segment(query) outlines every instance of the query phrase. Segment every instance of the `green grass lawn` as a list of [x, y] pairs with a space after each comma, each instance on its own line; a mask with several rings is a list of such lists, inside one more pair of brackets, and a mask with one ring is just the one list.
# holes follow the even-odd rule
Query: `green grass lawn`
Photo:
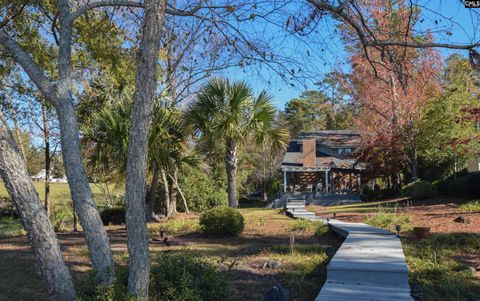
[[[50, 200], [54, 203], [66, 203], [71, 201], [70, 191], [69, 187], [67, 183], [50, 183]], [[90, 184], [91, 189], [97, 204], [102, 205], [105, 201], [105, 196], [99, 186], [95, 184]], [[41, 200], [45, 199], [45, 186], [44, 182], [34, 182], [35, 188]], [[123, 194], [123, 188], [118, 187], [114, 184], [109, 184], [109, 190], [111, 196], [119, 195]], [[0, 181], [0, 198], [9, 198], [9, 196], [4, 183]]]

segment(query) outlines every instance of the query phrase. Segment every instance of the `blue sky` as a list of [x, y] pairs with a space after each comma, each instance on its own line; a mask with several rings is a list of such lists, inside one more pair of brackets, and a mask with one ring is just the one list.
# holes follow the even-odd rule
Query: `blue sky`
[[[310, 78], [304, 81], [305, 86], [295, 84], [295, 88], [277, 76], [269, 68], [256, 66], [245, 72], [239, 69], [230, 70], [223, 75], [231, 78], [244, 80], [251, 84], [257, 92], [264, 89], [274, 96], [274, 102], [278, 109], [283, 109], [287, 101], [298, 96], [306, 88], [314, 88], [313, 83], [321, 79], [322, 75], [330, 71], [334, 68], [341, 68], [348, 70], [347, 56], [343, 50], [343, 46], [334, 30], [335, 26], [332, 20], [325, 18], [319, 27], [317, 32], [306, 38], [307, 42], [299, 40], [292, 36], [285, 38], [286, 35], [281, 33], [282, 29], [270, 24], [257, 25], [263, 27], [261, 33], [270, 36], [281, 35], [281, 42], [282, 52], [300, 61], [310, 73]], [[458, 0], [418, 0], [412, 2], [423, 6], [420, 20], [424, 19], [416, 28], [418, 32], [425, 32], [428, 28], [432, 31], [437, 42], [447, 42], [465, 44], [479, 40], [480, 34], [477, 27], [480, 9], [468, 9]], [[444, 58], [453, 53], [458, 52], [468, 56], [467, 51], [460, 51], [439, 49]], [[310, 56], [306, 56], [306, 49], [310, 49]]]

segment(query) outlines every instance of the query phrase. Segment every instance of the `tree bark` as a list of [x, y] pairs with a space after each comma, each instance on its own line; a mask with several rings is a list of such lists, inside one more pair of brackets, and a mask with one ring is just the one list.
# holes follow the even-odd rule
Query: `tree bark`
[[17, 147], [0, 111], [0, 174], [25, 228], [29, 240], [31, 244], [36, 262], [48, 291], [50, 297], [54, 300], [76, 300], [76, 295], [72, 279], [63, 259], [61, 251], [52, 226], [30, 179], [25, 163], [22, 159]]
[[113, 259], [109, 245], [109, 240], [101, 219], [89, 185], [88, 178], [82, 161], [80, 152], [79, 133], [75, 110], [71, 101], [64, 101], [62, 106], [59, 106], [57, 111], [59, 120], [61, 135], [61, 145], [69, 147], [62, 147], [62, 153], [67, 177], [75, 209], [84, 232], [93, 266], [96, 273], [97, 282], [101, 285], [111, 285], [115, 280], [115, 272]]
[[226, 155], [225, 159], [226, 163], [227, 181], [228, 201], [229, 207], [233, 208], [237, 208], [238, 206], [237, 198], [236, 193], [236, 185], [237, 167], [238, 163], [237, 152], [237, 146], [232, 140], [228, 140], [226, 147]]
[[154, 204], [158, 189], [159, 175], [159, 170], [158, 166], [155, 166], [153, 170], [152, 180], [150, 186], [150, 188], [147, 195], [147, 201], [146, 218], [147, 222], [151, 222], [153, 218]]
[[2, 46], [21, 66], [45, 98], [55, 107], [59, 120], [61, 136], [62, 153], [71, 194], [79, 219], [84, 231], [91, 258], [99, 284], [106, 285], [113, 283], [115, 279], [113, 259], [111, 253], [107, 236], [94, 201], [92, 195], [80, 153], [79, 132], [71, 91], [72, 83], [71, 51], [73, 23], [74, 19], [70, 12], [70, 5], [68, 0], [58, 0], [59, 21], [60, 25], [58, 61], [57, 67], [58, 79], [55, 83], [49, 79], [34, 61], [32, 57], [22, 49], [14, 39], [4, 30], [0, 28], [0, 42]]
[[144, 17], [142, 29], [143, 33], [137, 56], [136, 67], [136, 82], [133, 108], [131, 115], [132, 123], [129, 135], [126, 174], [126, 213], [127, 241], [129, 256], [129, 267], [128, 292], [139, 300], [148, 300], [150, 264], [149, 259], [148, 240], [145, 219], [145, 202], [146, 192], [145, 181], [148, 151], [148, 136], [153, 115], [155, 89], [157, 80], [156, 76], [158, 55], [160, 44], [160, 35], [163, 24], [166, 5], [166, 0], [146, 0], [144, 4]]

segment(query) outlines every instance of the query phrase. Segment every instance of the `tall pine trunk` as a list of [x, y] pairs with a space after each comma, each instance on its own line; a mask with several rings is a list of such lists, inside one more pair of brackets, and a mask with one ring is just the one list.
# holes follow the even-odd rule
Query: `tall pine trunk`
[[228, 140], [226, 147], [226, 155], [225, 160], [226, 164], [227, 182], [228, 199], [229, 207], [233, 208], [237, 208], [238, 206], [237, 198], [236, 193], [236, 180], [238, 164], [237, 152], [237, 148], [236, 144], [232, 140]]
[[150, 265], [147, 232], [145, 218], [145, 205], [146, 189], [145, 181], [147, 165], [148, 147], [148, 137], [153, 115], [155, 89], [156, 91], [158, 57], [161, 29], [163, 25], [166, 4], [166, 0], [145, 0], [144, 5], [144, 18], [142, 28], [142, 37], [136, 57], [136, 79], [134, 101], [131, 117], [132, 124], [130, 129], [126, 171], [126, 215], [127, 241], [129, 256], [128, 265], [129, 263], [128, 292], [139, 300], [148, 300]]
[[21, 219], [32, 247], [34, 257], [50, 296], [53, 300], [72, 301], [76, 299], [76, 295], [72, 279], [63, 259], [61, 251], [52, 226], [37, 194], [28, 173], [25, 162], [22, 158], [0, 111], [0, 174]]

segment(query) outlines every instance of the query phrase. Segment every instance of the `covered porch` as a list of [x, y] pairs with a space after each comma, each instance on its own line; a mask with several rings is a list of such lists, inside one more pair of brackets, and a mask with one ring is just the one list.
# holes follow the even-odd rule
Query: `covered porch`
[[293, 166], [282, 166], [281, 169], [283, 173], [283, 193], [295, 193], [302, 192], [311, 193], [315, 196], [325, 194], [361, 194], [361, 168], [344, 168], [319, 166], [315, 167]]

